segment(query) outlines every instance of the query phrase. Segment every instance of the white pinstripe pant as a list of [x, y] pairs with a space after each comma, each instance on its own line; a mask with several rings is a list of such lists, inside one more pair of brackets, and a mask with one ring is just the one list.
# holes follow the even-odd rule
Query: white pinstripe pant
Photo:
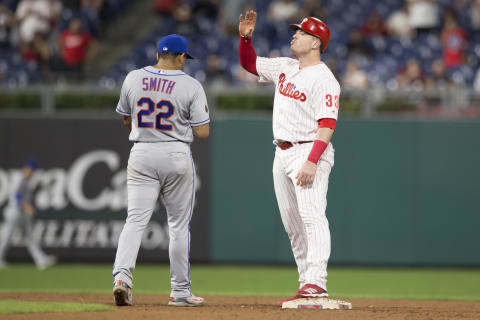
[[273, 171], [274, 187], [282, 221], [290, 240], [294, 257], [298, 268], [300, 287], [307, 283], [318, 285], [326, 290], [327, 265], [331, 249], [331, 241], [328, 221], [325, 212], [327, 204], [326, 194], [327, 195], [329, 175], [333, 164], [333, 148], [330, 144], [318, 164], [317, 171], [313, 184], [307, 187], [296, 186], [296, 175], [307, 158], [312, 146], [311, 142], [306, 144], [296, 145], [286, 150], [276, 149]]

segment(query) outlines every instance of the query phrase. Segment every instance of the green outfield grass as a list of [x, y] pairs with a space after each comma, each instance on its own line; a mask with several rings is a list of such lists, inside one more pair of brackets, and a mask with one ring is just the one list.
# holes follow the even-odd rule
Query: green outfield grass
[[[360, 298], [392, 298], [458, 300], [480, 301], [480, 270], [458, 269], [421, 269], [399, 268], [340, 268], [330, 267], [329, 272], [328, 293], [333, 297]], [[193, 265], [191, 273], [193, 291], [200, 295], [257, 296], [289, 296], [297, 290], [297, 270], [293, 267], [239, 266], [223, 266]], [[37, 271], [32, 265], [20, 264], [12, 264], [7, 270], [0, 270], [0, 292], [26, 292], [30, 291], [45, 292], [83, 292], [110, 293], [112, 286], [111, 265], [60, 265], [44, 271]], [[134, 273], [134, 293], [169, 294], [169, 270], [167, 265], [143, 265], [139, 264]]]
[[20, 301], [14, 300], [0, 300], [0, 314], [34, 313], [57, 312], [89, 312], [108, 311], [112, 311], [116, 309], [111, 306], [104, 305], [98, 304], [76, 303], [45, 302]]

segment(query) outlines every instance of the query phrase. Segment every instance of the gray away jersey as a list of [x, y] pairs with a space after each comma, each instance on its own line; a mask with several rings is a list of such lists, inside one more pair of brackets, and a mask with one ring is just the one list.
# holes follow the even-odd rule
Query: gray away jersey
[[149, 66], [144, 68], [131, 71], [124, 80], [119, 101], [116, 111], [120, 114], [132, 117], [132, 129], [129, 137], [129, 141], [152, 142], [173, 141], [177, 140], [189, 143], [193, 141], [192, 126], [199, 126], [210, 122], [206, 96], [202, 86], [197, 80], [179, 70], [164, 70]]
[[13, 181], [10, 198], [10, 205], [14, 206], [20, 206], [21, 202], [31, 203], [33, 199], [33, 187], [29, 180], [25, 179], [25, 177], [21, 173], [18, 178]]

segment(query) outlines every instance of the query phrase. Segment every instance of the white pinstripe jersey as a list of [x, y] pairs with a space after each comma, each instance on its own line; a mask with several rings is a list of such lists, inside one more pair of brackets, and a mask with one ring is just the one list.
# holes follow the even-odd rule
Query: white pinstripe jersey
[[132, 129], [129, 137], [130, 141], [152, 142], [173, 141], [177, 140], [189, 143], [193, 141], [192, 126], [199, 126], [210, 122], [206, 96], [202, 86], [200, 82], [179, 70], [162, 70], [150, 66], [135, 70], [129, 73], [124, 81], [116, 111], [123, 115], [132, 116]]
[[273, 111], [273, 131], [274, 139], [293, 142], [314, 140], [318, 127], [318, 120], [324, 118], [337, 119], [339, 107], [340, 85], [328, 67], [323, 63], [299, 69], [299, 61], [291, 58], [268, 58], [258, 57], [256, 64], [257, 71], [260, 77], [260, 82], [274, 82], [276, 86]]

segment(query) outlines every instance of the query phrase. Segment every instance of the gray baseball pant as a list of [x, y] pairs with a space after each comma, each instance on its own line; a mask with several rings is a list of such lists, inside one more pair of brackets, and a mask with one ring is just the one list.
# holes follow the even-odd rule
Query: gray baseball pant
[[169, 231], [169, 250], [171, 281], [171, 296], [175, 298], [191, 296], [190, 287], [191, 286], [189, 257], [190, 243], [190, 224], [195, 198], [195, 171], [189, 144], [178, 142], [135, 143], [130, 153], [127, 171], [128, 215], [119, 239], [113, 274], [115, 281], [121, 280], [132, 288], [132, 273], [134, 269], [143, 233], [150, 219], [159, 195], [167, 211]]

